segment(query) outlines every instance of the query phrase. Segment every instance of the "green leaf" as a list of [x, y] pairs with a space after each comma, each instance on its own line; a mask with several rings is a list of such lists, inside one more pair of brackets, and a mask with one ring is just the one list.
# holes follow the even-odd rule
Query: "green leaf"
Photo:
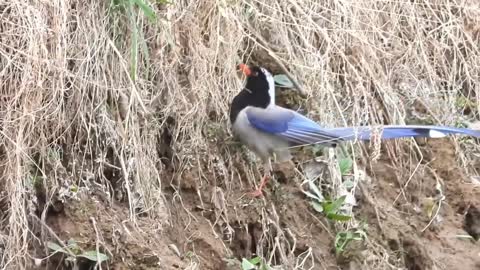
[[70, 191], [74, 193], [78, 192], [78, 186], [74, 185], [73, 185], [71, 186], [70, 187]]
[[319, 202], [322, 202], [323, 200], [317, 196], [307, 191], [303, 191], [303, 192], [306, 196]]
[[351, 216], [344, 215], [333, 213], [328, 213], [327, 215], [327, 219], [328, 218], [332, 220], [339, 221], [347, 221], [351, 219]]
[[69, 239], [67, 242], [67, 247], [73, 251], [75, 254], [75, 252], [79, 252], [80, 250], [79, 246], [78, 245], [74, 239]]
[[347, 190], [351, 190], [354, 186], [354, 182], [351, 180], [346, 180], [344, 183], [344, 185]]
[[75, 240], [71, 238], [71, 240], [70, 238], [67, 242], [67, 246], [72, 247], [78, 246], [77, 245], [77, 244]]
[[133, 2], [134, 3], [138, 5], [140, 9], [142, 9], [143, 12], [145, 16], [151, 20], [153, 22], [155, 22], [156, 18], [156, 15], [153, 9], [144, 2], [141, 0], [132, 0]]
[[242, 260], [242, 270], [251, 270], [255, 269], [255, 265], [253, 264], [248, 260], [244, 258]]
[[328, 202], [323, 204], [323, 211], [328, 214], [329, 213], [336, 213], [339, 208], [342, 207], [342, 206], [345, 201], [345, 198], [348, 197], [344, 195], [332, 202]]
[[347, 231], [337, 233], [336, 237], [335, 238], [335, 249], [337, 254], [342, 253], [350, 242], [355, 241], [363, 241], [367, 238], [366, 233], [363, 229], [357, 229], [355, 232]]
[[460, 128], [468, 128], [468, 125], [465, 123], [461, 121], [456, 121], [454, 124], [455, 127]]
[[90, 250], [92, 251], [87, 251], [80, 255], [79, 256], [79, 257], [83, 257], [88, 259], [92, 261], [97, 261], [100, 263], [109, 259], [109, 257], [108, 256], [104, 254], [99, 252], [97, 257], [97, 252], [94, 250]]
[[313, 181], [308, 181], [309, 188], [313, 191], [318, 199], [317, 199], [319, 202], [323, 202], [325, 200], [324, 197], [321, 192], [319, 188], [318, 188]]
[[340, 253], [344, 251], [344, 249], [346, 246], [351, 240], [348, 235], [350, 235], [349, 234], [345, 232], [341, 232], [337, 234], [335, 240], [335, 245], [336, 253]]
[[357, 229], [355, 232], [356, 239], [357, 238], [359, 238], [363, 240], [363, 239], [367, 239], [367, 235], [366, 230], [365, 232], [366, 227], [362, 229]]
[[271, 268], [266, 264], [262, 264], [259, 270], [271, 270]]
[[294, 86], [293, 82], [284, 74], [279, 74], [274, 76], [274, 80], [279, 86], [287, 88], [293, 88]]
[[249, 262], [253, 264], [254, 265], [256, 265], [260, 263], [261, 262], [261, 258], [257, 256], [258, 257], [255, 257], [249, 260]]
[[190, 258], [192, 258], [194, 255], [195, 254], [191, 251], [187, 251], [185, 254], [185, 257]]
[[330, 201], [326, 201], [322, 203], [323, 210], [325, 213], [329, 213], [332, 212], [332, 207], [333, 203]]
[[[138, 30], [134, 16], [135, 13], [133, 12], [131, 4], [129, 5], [128, 6], [128, 12], [131, 25], [132, 29], [131, 43], [130, 64], [130, 74], [133, 81], [135, 81], [136, 80], [138, 60]], [[129, 0], [133, 3], [138, 0]]]
[[331, 212], [336, 213], [339, 208], [344, 204], [346, 197], [346, 195], [343, 195], [336, 200], [331, 203], [330, 208], [331, 206], [330, 211], [326, 212], [329, 213]]
[[312, 206], [317, 212], [322, 213], [323, 213], [324, 210], [321, 204], [317, 202], [310, 202]]
[[63, 247], [53, 242], [48, 241], [47, 244], [46, 244], [48, 248], [56, 252], [60, 252], [64, 253], [69, 254]]
[[340, 158], [339, 165], [340, 171], [342, 176], [347, 174], [351, 172], [353, 164], [353, 162], [351, 158], [342, 158], [341, 160]]

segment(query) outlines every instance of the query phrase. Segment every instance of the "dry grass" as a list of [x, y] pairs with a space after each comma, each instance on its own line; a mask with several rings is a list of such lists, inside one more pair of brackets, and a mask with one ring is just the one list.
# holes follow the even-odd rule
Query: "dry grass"
[[[278, 71], [274, 56], [294, 74], [306, 92], [309, 116], [328, 126], [365, 124], [402, 124], [421, 120], [430, 123], [452, 125], [477, 119], [480, 102], [480, 6], [476, 0], [456, 1], [439, 0], [419, 1], [175, 1], [170, 5], [155, 4], [158, 20], [151, 24], [140, 10], [128, 15], [112, 9], [107, 1], [33, 1], [1, 0], [0, 5], [0, 30], [1, 142], [2, 170], [1, 179], [3, 219], [0, 239], [3, 269], [18, 269], [30, 263], [28, 255], [33, 237], [30, 231], [36, 209], [46, 216], [46, 208], [35, 201], [35, 181], [41, 181], [48, 199], [74, 186], [87, 191], [97, 190], [128, 202], [132, 221], [141, 210], [168, 222], [168, 213], [162, 193], [161, 179], [171, 177], [181, 182], [184, 174], [190, 173], [198, 178], [198, 185], [213, 184], [228, 192], [239, 185], [232, 180], [242, 171], [250, 183], [257, 181], [256, 166], [246, 161], [238, 168], [232, 164], [239, 154], [226, 150], [220, 144], [228, 138], [228, 103], [242, 85], [235, 66], [241, 61], [258, 62]], [[167, 173], [158, 152], [162, 130], [172, 125], [173, 174]], [[412, 158], [401, 154], [406, 148], [416, 152], [414, 142], [392, 142], [387, 144], [388, 152], [399, 173]], [[472, 156], [479, 151], [467, 139], [459, 142], [458, 152], [467, 171], [472, 173]], [[303, 260], [293, 258], [287, 247], [281, 259], [286, 265], [303, 267]], [[459, 97], [471, 101], [471, 116], [460, 116]], [[135, 30], [138, 34], [138, 50], [131, 49]], [[287, 233], [279, 229], [276, 240], [285, 238]], [[386, 269], [384, 264], [376, 261], [377, 269]], [[133, 64], [136, 68], [135, 77], [130, 76]], [[181, 200], [181, 190], [172, 184]], [[263, 254], [267, 259], [272, 250], [265, 250]], [[280, 247], [271, 242], [272, 249]], [[259, 43], [259, 35], [266, 43]], [[138, 28], [132, 28], [132, 19]], [[354, 155], [365, 156], [364, 151]]]

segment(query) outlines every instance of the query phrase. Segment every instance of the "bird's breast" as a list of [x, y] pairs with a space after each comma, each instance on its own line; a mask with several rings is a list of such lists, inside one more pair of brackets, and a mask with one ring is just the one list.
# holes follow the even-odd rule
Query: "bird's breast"
[[267, 158], [273, 153], [289, 147], [288, 142], [272, 134], [269, 134], [257, 129], [251, 125], [246, 114], [247, 107], [243, 110], [239, 112], [237, 117], [232, 126], [233, 132], [236, 137], [251, 150], [262, 158]]

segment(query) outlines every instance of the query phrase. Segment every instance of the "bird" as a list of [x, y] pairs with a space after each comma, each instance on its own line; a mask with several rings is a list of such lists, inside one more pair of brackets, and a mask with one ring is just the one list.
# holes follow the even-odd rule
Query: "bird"
[[251, 66], [241, 63], [239, 66], [246, 78], [243, 88], [231, 101], [229, 115], [232, 133], [237, 139], [258, 157], [262, 160], [265, 172], [258, 188], [249, 194], [255, 197], [260, 196], [273, 170], [271, 160], [273, 155], [277, 162], [285, 162], [293, 159], [289, 149], [295, 146], [319, 144], [329, 147], [335, 147], [338, 143], [357, 140], [366, 141], [370, 140], [379, 134], [381, 139], [412, 138], [416, 137], [439, 138], [454, 134], [462, 134], [476, 137], [480, 137], [480, 130], [444, 126], [424, 125], [382, 125], [380, 135], [377, 128], [369, 126], [326, 128], [302, 114], [293, 110], [279, 106], [275, 104], [275, 82], [273, 76], [266, 68], [259, 66]]

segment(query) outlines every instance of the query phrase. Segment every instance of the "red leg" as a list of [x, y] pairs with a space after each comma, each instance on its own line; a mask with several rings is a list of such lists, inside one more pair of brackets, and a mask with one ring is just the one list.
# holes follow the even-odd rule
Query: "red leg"
[[263, 192], [263, 188], [267, 185], [266, 184], [269, 178], [269, 175], [264, 175], [264, 176], [261, 182], [259, 187], [254, 191], [248, 194], [254, 197], [258, 197], [263, 195], [262, 190]]

